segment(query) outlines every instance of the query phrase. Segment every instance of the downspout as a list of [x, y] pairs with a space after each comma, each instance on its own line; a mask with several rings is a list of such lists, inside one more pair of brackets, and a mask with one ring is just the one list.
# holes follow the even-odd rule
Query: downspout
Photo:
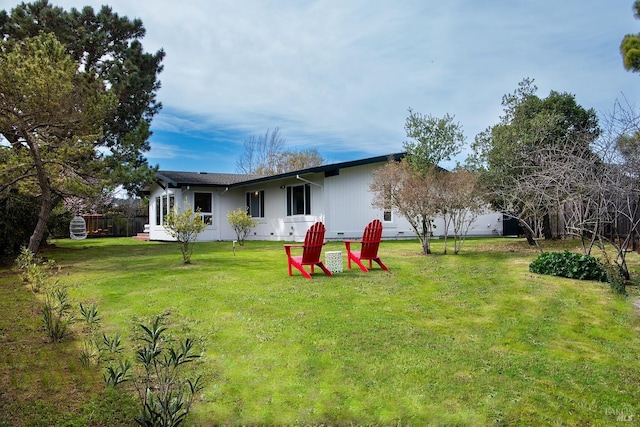
[[[217, 229], [217, 239], [218, 241], [222, 241], [222, 209], [220, 200], [218, 200], [217, 208], [218, 210], [218, 217], [219, 219]], [[229, 191], [229, 187], [227, 185], [224, 190], [218, 195], [220, 199], [223, 195]]]

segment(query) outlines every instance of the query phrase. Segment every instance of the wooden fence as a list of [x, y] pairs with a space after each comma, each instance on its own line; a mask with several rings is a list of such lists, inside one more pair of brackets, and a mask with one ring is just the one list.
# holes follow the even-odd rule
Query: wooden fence
[[88, 214], [83, 216], [86, 223], [88, 237], [103, 237], [107, 236], [116, 237], [131, 237], [144, 231], [144, 227], [148, 222], [148, 216], [140, 216], [128, 217], [113, 215]]

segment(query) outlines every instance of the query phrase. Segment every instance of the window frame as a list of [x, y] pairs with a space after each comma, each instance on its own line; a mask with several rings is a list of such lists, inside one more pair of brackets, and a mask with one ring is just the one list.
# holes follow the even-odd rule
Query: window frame
[[[155, 210], [155, 222], [157, 226], [164, 226], [164, 220], [169, 211], [173, 210], [175, 207], [175, 195], [171, 193], [167, 194], [163, 192], [160, 196], [156, 196], [155, 203], [156, 203]], [[168, 200], [168, 206], [166, 205]]]
[[[247, 212], [248, 215], [253, 218], [265, 218], [264, 209], [264, 190], [255, 190], [253, 191], [249, 191], [245, 193]], [[255, 203], [254, 197], [257, 198], [257, 206], [254, 206], [254, 201]], [[254, 208], [254, 207], [258, 208], [256, 213]]]
[[[288, 217], [302, 215], [311, 215], [311, 186], [308, 182], [303, 184], [286, 186], [286, 212]], [[298, 189], [302, 189], [302, 196], [301, 200], [299, 194], [295, 194], [294, 191], [298, 192]], [[302, 209], [299, 209], [298, 205], [298, 201], [302, 201]]]
[[[197, 212], [198, 208], [200, 208], [200, 215], [203, 222], [207, 225], [213, 225], [213, 193], [209, 192], [201, 192], [197, 191], [193, 193], [193, 211]], [[199, 195], [204, 195], [208, 196], [209, 200], [208, 199], [209, 209], [207, 210], [203, 210], [202, 207], [198, 206], [198, 199], [197, 201]]]

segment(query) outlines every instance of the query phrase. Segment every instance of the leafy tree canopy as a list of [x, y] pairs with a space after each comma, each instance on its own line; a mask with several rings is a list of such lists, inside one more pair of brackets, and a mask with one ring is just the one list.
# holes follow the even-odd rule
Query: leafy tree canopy
[[[161, 62], [165, 54], [162, 50], [152, 54], [144, 52], [140, 39], [144, 37], [145, 30], [141, 20], [121, 17], [108, 6], [103, 6], [97, 13], [89, 5], [80, 10], [73, 8], [69, 11], [49, 4], [48, 0], [38, 0], [32, 3], [22, 3], [9, 12], [0, 10], [0, 36], [6, 48], [38, 35], [42, 32], [54, 34], [83, 75], [102, 83], [101, 90], [108, 91], [117, 98], [117, 102], [102, 121], [102, 133], [94, 145], [100, 148], [103, 170], [113, 185], [121, 184], [132, 193], [140, 191], [145, 182], [152, 179], [154, 172], [142, 154], [149, 150], [150, 122], [161, 107], [155, 96], [160, 84], [157, 78], [162, 69]], [[10, 125], [0, 128], [0, 132], [8, 141], [15, 143], [20, 137], [15, 128]]]
[[[640, 34], [629, 34], [623, 37], [620, 47], [620, 49], [623, 60], [623, 64], [626, 70], [634, 72], [640, 72]], [[633, 7], [634, 15], [636, 19], [640, 19], [640, 0], [635, 0]]]
[[153, 178], [153, 171], [142, 154], [149, 150], [150, 121], [161, 106], [155, 99], [164, 51], [152, 55], [143, 52], [139, 38], [145, 35], [141, 21], [121, 18], [105, 6], [97, 14], [89, 7], [68, 12], [50, 5], [47, 0], [40, 0], [30, 4], [22, 3], [9, 13], [0, 11], [0, 142], [0, 163], [0, 191], [16, 190], [38, 197], [41, 203], [37, 225], [30, 239], [29, 248], [35, 252], [43, 238], [47, 220], [53, 209], [64, 197], [90, 195], [121, 184], [131, 192], [138, 192], [143, 184]]
[[410, 108], [405, 124], [406, 137], [411, 139], [403, 144], [409, 162], [415, 169], [425, 171], [433, 166], [437, 166], [440, 162], [449, 160], [460, 152], [465, 140], [461, 125], [454, 121], [454, 117], [447, 114], [442, 118], [422, 114], [414, 111]]
[[578, 152], [590, 145], [598, 136], [600, 131], [595, 110], [582, 108], [571, 94], [551, 91], [547, 98], [541, 98], [536, 95], [537, 88], [533, 79], [525, 78], [516, 91], [503, 97], [502, 102], [504, 113], [498, 124], [492, 126], [476, 137], [474, 149], [480, 160], [490, 171], [505, 175], [519, 175], [528, 171], [534, 166], [531, 152], [537, 149], [570, 143], [575, 145]]

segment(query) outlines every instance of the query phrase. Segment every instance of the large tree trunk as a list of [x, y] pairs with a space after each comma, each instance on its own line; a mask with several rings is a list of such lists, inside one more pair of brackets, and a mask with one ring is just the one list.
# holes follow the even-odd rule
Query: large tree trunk
[[25, 132], [24, 136], [26, 141], [30, 148], [34, 161], [39, 186], [41, 190], [41, 204], [40, 211], [38, 215], [38, 221], [29, 241], [28, 249], [33, 253], [37, 253], [46, 231], [47, 224], [51, 214], [53, 204], [52, 199], [52, 194], [50, 182], [45, 169], [44, 164], [41, 158], [38, 144], [29, 133]]
[[28, 249], [36, 254], [44, 238], [48, 221], [52, 210], [52, 203], [50, 191], [48, 196], [42, 195], [41, 208], [38, 217], [38, 221], [29, 241]]
[[535, 240], [532, 233], [529, 229], [528, 227], [523, 227], [524, 231], [524, 235], [527, 241], [530, 246], [535, 246], [536, 244]]

